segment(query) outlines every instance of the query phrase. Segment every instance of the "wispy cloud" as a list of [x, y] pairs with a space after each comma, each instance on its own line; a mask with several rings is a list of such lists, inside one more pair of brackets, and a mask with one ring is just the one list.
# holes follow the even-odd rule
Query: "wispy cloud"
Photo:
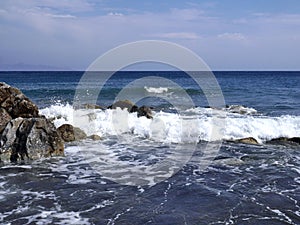
[[198, 39], [199, 37], [196, 33], [190, 32], [172, 32], [168, 33], [162, 33], [153, 35], [153, 37], [159, 38], [176, 39]]
[[[0, 2], [0, 33], [1, 37], [0, 48], [0, 57], [4, 63], [10, 63], [23, 62], [27, 64], [53, 64], [59, 66], [85, 68], [91, 61], [111, 48], [127, 42], [153, 38], [176, 42], [204, 55], [212, 66], [225, 68], [228, 64], [225, 59], [230, 49], [231, 61], [244, 65], [250, 62], [254, 64], [261, 61], [265, 58], [270, 58], [274, 64], [279, 65], [283, 63], [278, 55], [285, 54], [287, 59], [299, 58], [300, 47], [299, 42], [300, 32], [298, 28], [300, 24], [300, 14], [253, 13], [253, 11], [239, 16], [225, 16], [215, 10], [219, 7], [201, 8], [201, 5], [186, 4], [181, 8], [172, 4], [173, 8], [152, 10], [144, 8], [140, 10], [130, 5], [117, 6], [104, 1], [78, 0], [71, 1], [65, 0], [60, 1], [50, 0], [41, 1], [35, 0], [20, 1], [4, 0]], [[300, 64], [289, 60], [288, 65], [298, 65]], [[280, 48], [280, 54], [273, 53]]]
[[225, 33], [220, 34], [219, 33], [218, 38], [223, 39], [233, 40], [237, 41], [246, 40], [246, 38], [243, 34], [239, 33], [230, 33], [227, 32]]

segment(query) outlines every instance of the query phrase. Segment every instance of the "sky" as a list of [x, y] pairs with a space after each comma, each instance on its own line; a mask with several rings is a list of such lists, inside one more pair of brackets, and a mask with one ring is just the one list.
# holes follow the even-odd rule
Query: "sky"
[[152, 1], [130, 0], [32, 0], [0, 0], [0, 70], [85, 70], [95, 59], [111, 49], [125, 43], [144, 40], [161, 40], [173, 42], [192, 50], [202, 58], [212, 70], [300, 70], [300, 0], [294, 0], [197, 0], [159, 0]]

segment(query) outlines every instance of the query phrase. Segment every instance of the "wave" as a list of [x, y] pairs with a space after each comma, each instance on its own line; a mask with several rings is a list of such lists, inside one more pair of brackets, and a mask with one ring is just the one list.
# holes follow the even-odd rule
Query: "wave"
[[[211, 141], [215, 140], [211, 137], [214, 121], [212, 115], [220, 110], [209, 108], [197, 108], [187, 110], [183, 116], [175, 113], [159, 112], [154, 112], [154, 119], [152, 120], [142, 117], [138, 118], [136, 113], [128, 113], [127, 110], [115, 109], [116, 110], [86, 109], [74, 110], [72, 106], [68, 104], [64, 105], [58, 104], [40, 110], [41, 114], [45, 115], [47, 118], [52, 119], [57, 128], [64, 123], [68, 123], [81, 128], [89, 135], [96, 134], [102, 136], [129, 134], [137, 135], [143, 138], [148, 138], [155, 141], [173, 143], [186, 143], [198, 141]], [[261, 143], [275, 138], [284, 137], [300, 137], [300, 116], [285, 115], [276, 117], [258, 115], [229, 113], [224, 108], [223, 112], [226, 112], [225, 126], [222, 130], [223, 136], [219, 139], [228, 140], [232, 140], [249, 137], [253, 137]]]
[[155, 87], [149, 87], [145, 86], [144, 88], [147, 92], [151, 93], [160, 94], [168, 92], [169, 89], [165, 87], [157, 87], [159, 88]]
[[240, 105], [228, 105], [230, 106], [225, 106], [227, 107], [223, 110], [225, 110], [232, 113], [245, 114], [249, 115], [253, 114], [257, 114], [257, 110], [253, 108], [247, 107]]

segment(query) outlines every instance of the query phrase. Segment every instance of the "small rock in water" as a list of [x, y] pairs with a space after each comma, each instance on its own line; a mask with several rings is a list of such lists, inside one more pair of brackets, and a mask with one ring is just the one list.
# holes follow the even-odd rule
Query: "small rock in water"
[[98, 135], [94, 134], [87, 137], [95, 141], [103, 139]]
[[246, 137], [248, 138], [243, 138], [235, 140], [235, 142], [247, 144], [259, 145], [258, 141], [254, 138], [252, 137]]
[[59, 133], [61, 138], [66, 142], [78, 141], [86, 138], [87, 136], [84, 131], [83, 131], [79, 128], [71, 126], [73, 125], [68, 124], [64, 124], [57, 129]]

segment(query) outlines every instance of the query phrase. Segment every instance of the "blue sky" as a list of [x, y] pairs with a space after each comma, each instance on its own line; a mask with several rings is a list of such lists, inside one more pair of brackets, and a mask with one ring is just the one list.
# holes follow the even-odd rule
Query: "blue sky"
[[230, 0], [194, 1], [165, 0], [157, 1], [125, 0], [101, 0], [97, 1], [85, 0], [42, 0], [0, 0], [0, 70], [45, 69], [63, 69], [84, 70], [98, 57], [110, 49], [122, 44], [133, 41], [154, 39], [174, 42], [190, 49], [196, 53], [214, 70], [300, 70], [300, 0]]

